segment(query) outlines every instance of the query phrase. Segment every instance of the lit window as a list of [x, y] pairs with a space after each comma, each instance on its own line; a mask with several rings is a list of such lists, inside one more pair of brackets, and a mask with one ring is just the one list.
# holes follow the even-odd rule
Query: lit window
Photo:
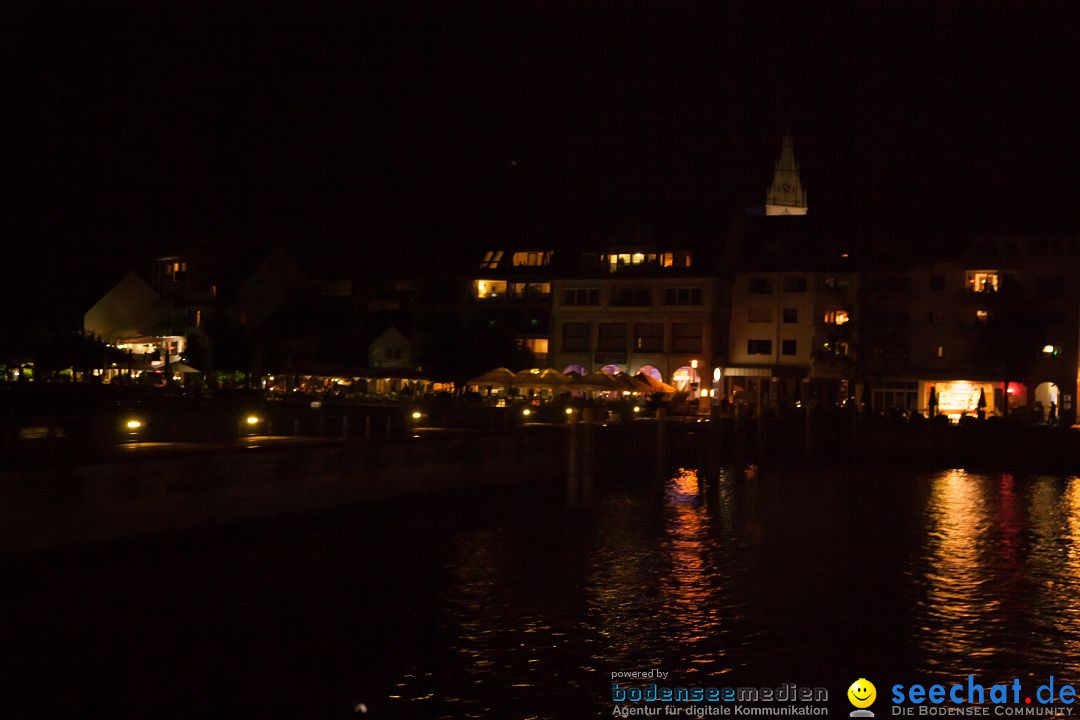
[[938, 358], [942, 358], [944, 353], [944, 346], [942, 345], [938, 345], [936, 353]]
[[505, 296], [507, 292], [507, 282], [500, 280], [477, 280], [475, 283], [476, 297], [479, 299], [487, 299]]
[[195, 327], [201, 327], [201, 310], [195, 310]]
[[509, 285], [510, 295], [514, 297], [522, 298], [539, 298], [549, 296], [551, 291], [550, 283], [545, 282], [541, 283], [535, 282], [516, 282]]
[[966, 272], [966, 283], [969, 290], [973, 292], [996, 292], [999, 288], [999, 273], [995, 270], [975, 270]]
[[481, 263], [481, 269], [493, 269], [497, 268], [503, 256], [503, 251], [499, 250], [492, 250], [486, 252]]
[[845, 310], [834, 310], [825, 313], [824, 320], [824, 324], [835, 325], [843, 325], [850, 321], [849, 313]]
[[[515, 252], [512, 257], [512, 264], [514, 267], [525, 266], [532, 267], [545, 266], [550, 263], [551, 255], [551, 251], [523, 251], [521, 252]], [[501, 259], [501, 251], [499, 254]]]
[[986, 310], [980, 309], [976, 311], [976, 321], [980, 324], [986, 324], [988, 317], [988, 311]]
[[671, 253], [661, 254], [638, 251], [640, 252], [612, 253], [606, 256], [610, 272], [615, 272], [623, 268], [631, 266], [654, 265], [658, 264], [663, 267], [669, 267], [678, 260], [677, 256], [673, 258]]
[[535, 355], [547, 355], [549, 346], [547, 338], [529, 338], [524, 341], [524, 346]]

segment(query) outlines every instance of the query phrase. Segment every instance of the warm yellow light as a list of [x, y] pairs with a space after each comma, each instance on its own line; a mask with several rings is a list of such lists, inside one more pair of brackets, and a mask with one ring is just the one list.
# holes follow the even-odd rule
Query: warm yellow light
[[523, 416], [527, 416], [531, 415], [531, 411], [529, 408], [524, 408], [522, 411]]
[[639, 413], [641, 409], [639, 406], [634, 406], [633, 408], [633, 412], [635, 413]]
[[260, 420], [259, 416], [251, 415], [246, 417], [246, 424], [253, 425], [258, 424]]
[[696, 370], [698, 367], [698, 360], [694, 359], [690, 362], [691, 369], [692, 368]]
[[135, 419], [131, 419], [126, 422], [126, 427], [131, 430], [135, 430], [142, 427], [142, 421]]
[[422, 413], [419, 411], [414, 411], [411, 416], [414, 420], [418, 420], [422, 417]]
[[1046, 354], [1053, 354], [1054, 350], [1054, 346], [1050, 344], [1046, 345], [1042, 348], [1042, 352]]
[[566, 409], [565, 407], [565, 413], [568, 415], [572, 415], [574, 411], [575, 410], [571, 407], [567, 407]]

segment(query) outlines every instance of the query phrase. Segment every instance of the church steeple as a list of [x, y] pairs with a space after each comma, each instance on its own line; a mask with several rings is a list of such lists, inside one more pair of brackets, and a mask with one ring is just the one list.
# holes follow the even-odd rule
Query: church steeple
[[765, 208], [765, 215], [806, 215], [808, 211], [807, 198], [799, 176], [799, 167], [794, 155], [792, 134], [788, 129], [783, 136], [781, 153], [775, 164], [773, 181], [768, 191]]

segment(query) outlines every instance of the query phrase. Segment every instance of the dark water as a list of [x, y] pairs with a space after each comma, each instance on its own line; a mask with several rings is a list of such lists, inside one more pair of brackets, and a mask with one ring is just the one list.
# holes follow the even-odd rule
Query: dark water
[[578, 718], [610, 716], [610, 672], [661, 667], [680, 685], [781, 684], [827, 687], [838, 701], [852, 679], [871, 677], [882, 694], [891, 683], [958, 679], [972, 672], [987, 684], [1006, 678], [1080, 680], [1080, 479], [944, 472], [723, 470], [607, 471], [599, 461], [596, 477], [568, 488], [560, 476], [492, 494], [255, 525], [5, 561], [3, 626], [3, 717], [195, 718], [239, 717], [346, 718], [363, 701], [372, 717]]

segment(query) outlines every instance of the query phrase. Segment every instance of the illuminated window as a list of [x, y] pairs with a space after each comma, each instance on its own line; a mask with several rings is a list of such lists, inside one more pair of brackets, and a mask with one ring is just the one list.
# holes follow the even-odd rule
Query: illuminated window
[[535, 355], [545, 355], [548, 353], [549, 345], [547, 338], [529, 338], [524, 340], [524, 346]]
[[477, 299], [488, 299], [505, 296], [508, 289], [506, 281], [498, 280], [476, 280], [474, 283]]
[[196, 310], [195, 313], [194, 323], [195, 327], [201, 327], [201, 310]]
[[980, 309], [976, 311], [976, 322], [980, 324], [986, 324], [988, 317], [988, 311], [986, 310]]
[[678, 391], [683, 392], [691, 388], [693, 384], [700, 381], [700, 376], [695, 368], [688, 366], [683, 366], [676, 370], [672, 375], [672, 383]]
[[503, 256], [503, 251], [499, 250], [492, 250], [486, 252], [481, 263], [481, 269], [495, 269], [499, 264]]
[[599, 304], [599, 288], [564, 288], [563, 305], [594, 306]]
[[658, 263], [658, 256], [656, 253], [634, 252], [628, 252], [624, 253], [612, 253], [607, 256], [610, 272], [615, 272], [620, 269], [633, 266], [654, 265]]
[[551, 290], [550, 283], [520, 282], [509, 283], [508, 288], [510, 296], [517, 298], [541, 298], [549, 296]]
[[936, 354], [938, 358], [943, 358], [944, 352], [944, 347], [943, 345], [939, 345], [936, 350]]
[[[521, 252], [515, 252], [512, 257], [512, 264], [514, 267], [525, 266], [532, 267], [545, 266], [549, 264], [552, 255], [551, 251], [523, 251]], [[502, 253], [499, 252], [500, 259]]]
[[999, 288], [999, 273], [995, 270], [975, 270], [966, 272], [966, 284], [969, 290], [973, 292], [996, 292]]
[[834, 310], [825, 313], [824, 320], [824, 324], [837, 325], [843, 325], [850, 321], [849, 313], [845, 310]]
[[846, 290], [849, 286], [849, 280], [847, 277], [837, 276], [828, 276], [823, 278], [822, 279], [822, 288], [828, 290]]

